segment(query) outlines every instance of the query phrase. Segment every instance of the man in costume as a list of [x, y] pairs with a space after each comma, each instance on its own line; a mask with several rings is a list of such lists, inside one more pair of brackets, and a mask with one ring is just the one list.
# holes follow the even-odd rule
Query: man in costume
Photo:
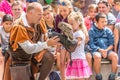
[[[45, 35], [43, 38], [43, 36], [47, 31], [44, 24], [42, 19], [43, 11], [41, 4], [37, 3], [38, 2], [33, 2], [28, 5], [26, 15], [21, 16], [18, 20], [16, 20], [14, 24], [12, 30], [11, 28], [10, 41], [10, 50], [9, 50], [11, 55], [10, 56], [6, 62], [5, 70], [4, 75], [4, 80], [11, 80], [10, 77], [11, 79], [10, 73], [11, 73], [9, 68], [12, 62], [12, 65], [25, 63], [29, 63], [32, 64], [32, 68], [31, 66], [32, 72], [33, 74], [38, 72], [39, 70], [40, 72], [39, 79], [37, 80], [45, 80], [45, 79], [49, 73], [52, 67], [54, 60], [54, 58], [52, 54], [51, 54], [49, 49], [50, 49], [59, 42], [60, 39], [56, 36], [48, 39], [45, 41]], [[35, 64], [42, 63], [42, 65], [40, 66], [38, 66]], [[20, 76], [19, 74], [18, 77]], [[12, 78], [13, 80], [13, 75]], [[35, 79], [30, 79], [33, 80]]]

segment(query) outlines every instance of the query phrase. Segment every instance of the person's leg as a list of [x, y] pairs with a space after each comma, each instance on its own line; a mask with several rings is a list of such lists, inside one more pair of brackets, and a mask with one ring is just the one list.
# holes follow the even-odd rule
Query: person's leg
[[99, 52], [95, 52], [93, 56], [94, 60], [94, 65], [93, 65], [95, 73], [98, 74], [100, 74], [101, 62], [101, 54]]
[[[90, 52], [88, 52], [86, 53], [86, 57], [89, 67], [90, 65], [91, 71], [92, 69], [92, 56]], [[84, 79], [86, 80], [90, 80], [90, 76], [89, 78]]]
[[9, 57], [6, 62], [5, 64], [4, 71], [3, 80], [11, 80], [10, 71], [11, 58]]
[[66, 55], [67, 51], [65, 49], [61, 49], [60, 54], [60, 70], [61, 80], [66, 80], [65, 75], [65, 71], [66, 63], [65, 65], [66, 59]]
[[111, 51], [108, 56], [108, 59], [112, 61], [112, 72], [115, 73], [116, 73], [117, 69], [118, 59], [117, 53], [116, 53], [112, 51]]
[[0, 80], [3, 80], [4, 66], [4, 56], [1, 55], [0, 58]]
[[117, 53], [116, 53], [112, 51], [108, 54], [108, 59], [112, 61], [112, 66], [111, 64], [112, 70], [110, 71], [112, 71], [110, 75], [109, 74], [109, 79], [112, 80], [116, 79], [115, 78], [115, 74], [117, 70], [118, 58]]
[[90, 52], [88, 52], [86, 53], [86, 57], [89, 67], [90, 65], [91, 71], [92, 69], [92, 56]]
[[48, 75], [50, 72], [54, 62], [54, 58], [53, 54], [52, 54], [48, 52], [46, 53], [45, 53], [41, 61], [42, 64], [40, 68], [40, 75], [38, 80], [45, 80], [45, 79]]
[[57, 52], [56, 57], [56, 61], [57, 69], [60, 70], [60, 54], [61, 53]]
[[102, 75], [100, 74], [101, 62], [101, 57], [102, 59], [100, 52], [95, 52], [93, 56], [94, 60], [94, 62], [93, 67], [96, 74], [96, 80], [102, 80]]

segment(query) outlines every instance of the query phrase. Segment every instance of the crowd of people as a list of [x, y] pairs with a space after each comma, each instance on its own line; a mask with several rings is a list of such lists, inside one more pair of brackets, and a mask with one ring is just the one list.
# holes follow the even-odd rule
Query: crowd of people
[[[117, 66], [120, 65], [120, 39], [119, 41], [120, 35], [120, 0], [0, 0], [0, 80], [12, 80], [21, 75], [14, 76], [11, 74], [14, 74], [12, 66], [16, 65], [17, 66], [21, 66], [17, 64], [30, 64], [30, 68], [31, 76], [29, 76], [29, 80], [45, 80], [49, 76], [50, 80], [91, 80], [90, 78], [92, 75], [92, 67], [96, 73], [95, 80], [102, 80], [102, 73], [100, 73], [101, 63], [102, 57], [111, 61], [111, 72], [109, 75], [108, 80], [115, 80], [115, 75], [117, 70]], [[56, 32], [60, 34], [64, 34], [62, 30], [57, 26], [62, 22], [69, 24], [73, 32], [73, 39], [77, 41], [77, 46], [73, 53], [66, 50], [65, 46], [60, 42], [61, 38], [59, 36], [49, 37], [49, 33]], [[55, 74], [52, 69], [53, 66], [56, 66], [58, 71], [60, 71], [60, 76]], [[55, 75], [52, 77], [49, 75]], [[23, 74], [23, 79], [25, 76]]]

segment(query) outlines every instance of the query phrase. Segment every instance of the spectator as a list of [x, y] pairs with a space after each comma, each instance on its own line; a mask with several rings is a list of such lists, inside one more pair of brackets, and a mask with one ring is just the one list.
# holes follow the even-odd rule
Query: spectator
[[107, 0], [110, 6], [111, 10], [111, 11], [116, 18], [118, 14], [118, 11], [115, 10], [114, 5], [116, 0]]
[[19, 1], [14, 1], [12, 4], [12, 9], [13, 17], [14, 21], [19, 18], [20, 18], [21, 15], [26, 13], [23, 11], [22, 3]]
[[118, 1], [114, 4], [116, 5], [114, 6], [117, 11], [119, 11], [119, 13], [116, 20], [116, 26], [115, 24], [114, 34], [115, 38], [113, 39], [115, 39], [114, 44], [114, 50], [117, 54], [118, 52], [118, 58], [119, 56], [118, 60], [119, 58], [118, 65], [120, 65], [120, 38], [119, 40], [120, 36], [120, 1]]
[[[43, 17], [45, 21], [46, 26], [47, 28], [48, 34], [54, 31], [55, 31], [55, 23], [53, 10], [51, 6], [49, 5], [45, 5], [47, 6], [43, 6], [43, 12], [44, 10]], [[55, 53], [54, 54], [56, 60], [55, 61], [58, 69], [60, 69], [60, 53], [55, 50], [51, 52]], [[56, 48], [55, 47], [55, 49], [56, 49]]]
[[111, 67], [112, 65], [112, 70], [109, 76], [108, 80], [115, 80], [115, 74], [117, 70], [118, 57], [116, 53], [113, 51], [111, 50], [113, 50], [114, 38], [112, 31], [108, 28], [106, 27], [107, 23], [107, 18], [105, 14], [104, 13], [100, 13], [96, 15], [95, 18], [95, 22], [89, 32], [89, 35], [90, 39], [88, 44], [90, 45], [92, 56], [93, 54], [94, 64], [94, 68], [96, 75], [96, 80], [102, 80], [102, 75], [100, 73], [101, 64], [101, 60], [102, 58], [106, 58], [110, 60], [111, 60], [112, 63]]
[[73, 0], [73, 3], [74, 7], [77, 7], [74, 9], [79, 8], [77, 10], [81, 11], [82, 12], [84, 17], [87, 15], [88, 14], [86, 14], [88, 9], [88, 5], [92, 4], [96, 4], [100, 1], [98, 0]]
[[120, 1], [116, 1], [118, 2], [115, 2], [114, 9], [115, 7], [115, 10], [119, 12], [116, 19], [116, 23], [119, 23], [120, 21]]
[[[92, 26], [93, 25], [95, 16], [97, 12], [97, 5], [95, 4], [90, 4], [88, 7], [88, 11], [87, 15], [84, 19], [85, 24], [88, 31], [89, 31]], [[92, 56], [89, 50], [89, 46], [86, 41], [85, 50], [86, 54], [86, 58], [91, 69], [92, 69]]]
[[6, 14], [5, 16], [4, 14], [2, 21], [2, 25], [0, 27], [0, 46], [1, 44], [0, 53], [0, 72], [1, 76], [0, 74], [0, 80], [3, 80], [4, 66], [4, 62], [5, 62], [4, 58], [6, 58], [5, 54], [6, 56], [6, 50], [8, 50], [9, 45], [9, 41], [10, 31], [12, 27], [13, 19], [11, 15]]
[[[55, 28], [56, 32], [61, 33], [63, 32], [58, 28], [59, 21], [60, 22], [64, 22], [68, 23], [68, 19], [67, 21], [68, 16], [71, 12], [73, 9], [71, 2], [68, 0], [60, 0], [58, 5], [59, 13], [60, 14], [56, 15], [55, 20], [55, 25], [56, 23]], [[68, 53], [63, 46], [59, 46], [59, 49], [58, 49], [60, 53], [60, 71], [61, 75], [60, 73], [61, 77], [61, 80], [66, 80], [65, 76], [65, 72], [66, 64], [65, 65], [66, 61], [66, 57], [68, 56], [66, 56]]]
[[113, 31], [115, 22], [116, 20], [115, 16], [110, 12], [110, 8], [111, 10], [110, 6], [107, 1], [101, 0], [98, 4], [98, 13], [102, 13], [106, 14], [107, 18], [107, 23], [108, 21], [107, 26], [108, 27]]
[[88, 12], [87, 17], [85, 17], [84, 21], [85, 19], [85, 24], [87, 28], [88, 31], [91, 27], [94, 21], [94, 18], [97, 12], [97, 5], [96, 4], [92, 4], [88, 6]]
[[120, 38], [119, 40], [120, 36], [120, 23], [118, 23], [115, 25], [114, 34], [114, 41], [115, 39], [114, 44], [114, 50], [117, 54], [118, 52], [118, 57], [119, 61], [118, 59], [118, 65], [120, 65]]

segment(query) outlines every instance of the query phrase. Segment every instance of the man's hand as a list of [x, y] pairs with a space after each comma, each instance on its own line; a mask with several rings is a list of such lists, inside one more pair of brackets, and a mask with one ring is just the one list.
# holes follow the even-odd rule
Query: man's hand
[[49, 46], [53, 46], [58, 44], [60, 40], [60, 37], [59, 39], [56, 35], [55, 37], [53, 37], [49, 39], [48, 38], [47, 45]]

